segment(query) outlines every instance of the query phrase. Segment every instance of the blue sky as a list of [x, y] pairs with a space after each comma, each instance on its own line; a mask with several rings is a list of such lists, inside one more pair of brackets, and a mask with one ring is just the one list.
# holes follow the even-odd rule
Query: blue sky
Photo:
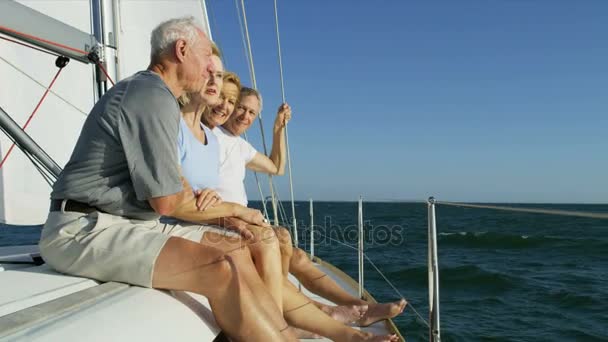
[[[563, 202], [608, 203], [608, 0], [538, 0], [384, 1], [278, 1], [287, 100], [295, 112], [289, 130], [296, 199], [337, 200], [356, 200], [360, 194], [369, 200], [420, 200], [432, 195], [445, 200], [508, 202]], [[245, 1], [258, 87], [264, 98], [263, 120], [268, 135], [281, 97], [272, 0]], [[214, 38], [223, 50], [227, 68], [240, 74], [245, 84], [250, 82], [234, 1], [207, 1]], [[287, 177], [276, 178], [282, 199], [289, 199]], [[250, 199], [260, 198], [252, 176], [248, 176], [247, 187]], [[249, 136], [256, 147], [262, 150], [257, 123]], [[263, 177], [263, 190], [268, 193], [267, 177]]]

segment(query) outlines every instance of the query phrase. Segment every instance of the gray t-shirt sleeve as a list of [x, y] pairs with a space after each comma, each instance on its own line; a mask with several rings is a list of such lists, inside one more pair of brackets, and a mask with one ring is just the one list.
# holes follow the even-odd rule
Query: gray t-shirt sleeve
[[122, 110], [118, 125], [118, 132], [127, 162], [132, 183], [138, 200], [142, 201], [157, 197], [170, 195], [182, 191], [182, 186], [178, 164], [178, 159], [176, 145], [178, 135], [179, 117], [179, 108], [172, 94], [166, 88], [158, 87], [148, 88], [143, 91], [138, 91], [136, 83], [128, 90], [135, 93], [125, 99], [121, 106]]

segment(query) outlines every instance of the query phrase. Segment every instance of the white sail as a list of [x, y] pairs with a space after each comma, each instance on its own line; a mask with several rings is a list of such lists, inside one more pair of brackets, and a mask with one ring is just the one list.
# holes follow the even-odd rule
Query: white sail
[[[167, 19], [189, 15], [194, 16], [208, 34], [210, 34], [204, 1], [198, 0], [143, 1], [139, 0], [103, 0], [106, 45], [116, 45], [117, 50], [105, 49], [110, 76], [115, 80], [121, 79], [147, 67], [149, 61], [150, 33], [155, 26]], [[95, 102], [94, 88], [95, 80], [93, 66], [72, 61], [63, 70], [52, 89], [55, 94], [50, 93], [39, 109], [26, 131], [62, 168], [67, 163], [87, 113]], [[10, 42], [0, 41], [0, 90], [0, 104], [20, 126], [25, 123], [45, 90], [18, 69], [46, 86], [50, 83], [57, 70], [54, 64], [55, 57]], [[14, 149], [0, 171], [0, 222], [14, 224], [42, 224], [48, 214], [50, 187], [20, 150]], [[20, 3], [74, 27], [84, 32], [91, 33], [91, 5], [89, 0], [28, 0], [21, 0]], [[5, 135], [0, 135], [0, 154], [4, 157], [12, 143]]]
[[[93, 67], [76, 61], [71, 61], [62, 71], [51, 90], [69, 103], [64, 102], [56, 95], [49, 93], [37, 112], [26, 131], [61, 166], [65, 165], [69, 157], [87, 113], [94, 102], [94, 86]], [[0, 40], [0, 104], [21, 127], [25, 123], [40, 99], [58, 69], [55, 65], [55, 57], [41, 52], [6, 41]], [[0, 222], [15, 224], [39, 224], [44, 222], [48, 212], [50, 187], [21, 151], [15, 148], [0, 170]], [[89, 0], [45, 0], [24, 0], [20, 3], [85, 32], [91, 32]], [[4, 158], [12, 143], [4, 134], [0, 134], [0, 153]], [[16, 69], [21, 70], [45, 86], [41, 86]]]
[[154, 27], [163, 21], [173, 18], [187, 16], [193, 16], [209, 36], [210, 33], [206, 8], [203, 0], [158, 0], [152, 1], [130, 0], [117, 0], [118, 8], [116, 13], [118, 46], [118, 66], [121, 79], [127, 77], [136, 72], [147, 68], [149, 62], [150, 44], [150, 34]]

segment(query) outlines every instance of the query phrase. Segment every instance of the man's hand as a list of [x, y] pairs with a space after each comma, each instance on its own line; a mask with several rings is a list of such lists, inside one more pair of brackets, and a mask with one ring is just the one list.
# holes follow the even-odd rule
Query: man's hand
[[284, 128], [290, 120], [291, 118], [291, 109], [290, 107], [286, 102], [279, 107], [275, 121], [274, 125], [274, 129], [277, 130]]
[[212, 189], [206, 188], [207, 189], [199, 190], [195, 191], [194, 194], [196, 198], [196, 206], [199, 211], [203, 211], [207, 209], [218, 205], [223, 202], [220, 196]]
[[236, 217], [224, 217], [226, 218], [221, 218], [219, 223], [223, 227], [227, 229], [232, 230], [240, 234], [244, 239], [248, 240], [254, 238], [254, 234], [247, 228], [250, 225], [245, 221]]

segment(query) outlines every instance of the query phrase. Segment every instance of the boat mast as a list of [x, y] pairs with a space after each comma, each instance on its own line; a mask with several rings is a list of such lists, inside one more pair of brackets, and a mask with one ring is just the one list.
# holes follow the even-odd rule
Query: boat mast
[[16, 123], [4, 109], [0, 107], [0, 127], [15, 143], [19, 148], [29, 153], [33, 158], [32, 162], [38, 162], [56, 178], [60, 175], [61, 169], [49, 155]]
[[[95, 70], [95, 75], [96, 99], [100, 98], [108, 89], [108, 78], [101, 68], [102, 67], [110, 74], [114, 75], [114, 78], [117, 79], [116, 40], [117, 34], [116, 23], [117, 9], [115, 8], [117, 5], [116, 1], [108, 0], [91, 0], [91, 24], [93, 36], [100, 45], [98, 52]], [[113, 61], [108, 64], [107, 61]]]
[[[103, 45], [105, 45], [105, 41], [104, 36], [102, 18], [102, 8], [100, 0], [91, 0], [91, 22], [92, 32], [95, 39]], [[100, 72], [99, 67], [95, 67], [95, 75], [96, 83], [95, 81], [96, 91], [96, 99], [99, 99], [107, 90], [107, 81], [102, 73]], [[103, 54], [103, 49], [99, 51]]]

